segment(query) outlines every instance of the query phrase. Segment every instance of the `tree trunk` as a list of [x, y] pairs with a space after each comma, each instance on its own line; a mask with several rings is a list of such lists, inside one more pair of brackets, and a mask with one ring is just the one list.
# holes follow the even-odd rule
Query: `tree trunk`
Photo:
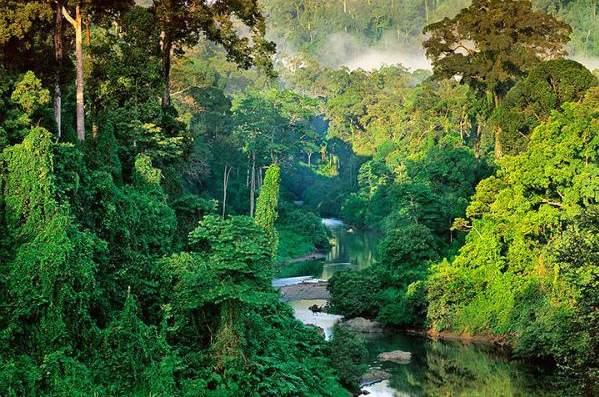
[[476, 133], [474, 145], [475, 157], [480, 160], [480, 148], [481, 138], [482, 128], [481, 124], [478, 120], [477, 122], [475, 135]]
[[497, 159], [501, 158], [503, 154], [503, 150], [501, 140], [502, 136], [501, 132], [502, 132], [500, 127], [496, 126], [495, 127], [494, 136], [495, 140], [495, 144], [494, 149], [495, 158]]
[[[498, 126], [494, 126], [494, 135], [495, 143], [494, 150], [495, 158], [498, 159], [502, 157], [503, 153], [502, 142], [501, 143], [502, 135], [502, 129]], [[493, 93], [494, 109], [498, 109], [501, 103], [501, 98], [499, 94], [493, 89]]]
[[310, 169], [311, 167], [311, 158], [313, 154], [314, 153], [310, 152], [307, 155], [308, 161], [308, 165]]
[[164, 88], [163, 86], [162, 105], [163, 110], [171, 106], [170, 88], [170, 76], [171, 64], [172, 44], [172, 40], [164, 30], [161, 33], [162, 59], [162, 68], [163, 80]]
[[254, 216], [255, 204], [255, 200], [256, 180], [255, 159], [255, 152], [252, 152], [252, 163], [250, 181], [250, 216]]
[[227, 194], [229, 178], [232, 167], [225, 165], [224, 169], [223, 184], [223, 197], [222, 212], [222, 216], [225, 217], [226, 213], [226, 208]]
[[63, 6], [62, 10], [64, 16], [73, 27], [75, 31], [76, 50], [76, 98], [76, 128], [79, 141], [85, 141], [85, 121], [84, 98], [83, 56], [82, 41], [83, 40], [81, 6], [81, 5], [78, 1], [75, 11], [75, 18], [73, 18]]
[[63, 16], [62, 12], [63, 4], [63, 0], [57, 0], [55, 19], [54, 44], [56, 66], [55, 75], [54, 100], [54, 113], [58, 139], [60, 139], [62, 134], [62, 120], [61, 116], [62, 104], [61, 81], [63, 61], [63, 43], [62, 39], [63, 33]]

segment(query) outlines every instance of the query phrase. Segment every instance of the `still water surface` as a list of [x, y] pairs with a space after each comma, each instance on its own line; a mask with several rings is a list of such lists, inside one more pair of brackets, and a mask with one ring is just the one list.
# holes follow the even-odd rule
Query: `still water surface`
[[[369, 353], [369, 367], [384, 369], [391, 375], [390, 379], [363, 387], [371, 397], [436, 396], [510, 397], [514, 396], [576, 396], [575, 385], [568, 379], [557, 375], [556, 371], [511, 360], [487, 346], [457, 342], [435, 341], [423, 337], [400, 334], [386, 334], [367, 338], [366, 342]], [[359, 270], [366, 268], [376, 261], [376, 248], [381, 236], [375, 233], [348, 229], [340, 220], [324, 219], [323, 223], [330, 229], [332, 237], [332, 248], [325, 260], [287, 265], [279, 274], [280, 279], [273, 280], [273, 285], [291, 284], [312, 279], [329, 279], [336, 271]], [[308, 300], [297, 300], [288, 303], [294, 308], [295, 316], [302, 322], [323, 328], [327, 339], [331, 336], [333, 325], [343, 317], [325, 313], [312, 313], [308, 308], [314, 304], [321, 306], [326, 301]], [[407, 364], [378, 363], [377, 358], [379, 353], [394, 350], [410, 351], [413, 359]]]

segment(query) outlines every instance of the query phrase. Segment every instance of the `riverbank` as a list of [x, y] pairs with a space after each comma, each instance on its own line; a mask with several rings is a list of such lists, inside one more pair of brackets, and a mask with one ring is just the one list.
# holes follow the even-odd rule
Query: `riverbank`
[[410, 335], [423, 336], [433, 340], [456, 341], [464, 343], [485, 344], [483, 345], [495, 346], [503, 351], [507, 350], [511, 351], [511, 345], [507, 337], [503, 336], [485, 335], [475, 335], [451, 332], [452, 331], [438, 331], [431, 329], [403, 329], [400, 331]]
[[326, 259], [327, 256], [325, 251], [319, 250], [315, 250], [310, 253], [291, 258], [285, 259], [280, 262], [281, 265], [285, 265], [297, 263], [313, 261], [322, 260]]
[[[507, 350], [511, 350], [511, 346], [506, 336], [482, 335], [475, 335], [445, 331], [438, 331], [431, 329], [405, 329], [401, 328], [385, 327], [382, 332], [389, 334], [403, 333], [404, 334], [425, 337], [432, 340], [439, 340], [466, 343], [479, 344], [494, 346], [503, 351]], [[309, 277], [303, 278], [288, 279], [294, 283], [287, 285], [282, 285], [277, 287], [281, 297], [285, 302], [305, 300], [323, 300], [328, 302], [330, 298], [330, 294], [328, 290], [328, 282], [323, 280], [318, 280]], [[381, 326], [378, 322], [372, 321], [379, 329]], [[351, 321], [351, 318], [346, 321]]]
[[279, 288], [279, 292], [282, 300], [287, 301], [285, 302], [300, 300], [325, 300], [328, 302], [330, 295], [328, 289], [327, 290], [328, 285], [327, 281], [310, 279], [297, 284], [286, 285]]

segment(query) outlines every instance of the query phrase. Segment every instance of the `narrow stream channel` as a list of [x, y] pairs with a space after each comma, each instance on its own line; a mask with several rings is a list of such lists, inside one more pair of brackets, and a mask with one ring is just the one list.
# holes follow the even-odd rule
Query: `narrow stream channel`
[[[369, 353], [369, 368], [382, 369], [390, 375], [389, 379], [361, 387], [372, 397], [424, 396], [566, 396], [577, 395], [569, 380], [557, 375], [556, 371], [512, 360], [487, 346], [457, 342], [435, 341], [423, 337], [400, 334], [385, 334], [367, 337], [366, 342]], [[333, 245], [325, 260], [291, 264], [281, 270], [280, 278], [273, 280], [273, 285], [278, 286], [329, 279], [335, 272], [360, 270], [366, 268], [376, 261], [375, 248], [380, 238], [376, 233], [348, 229], [340, 220], [324, 218], [323, 222], [331, 232]], [[326, 313], [314, 313], [308, 309], [314, 304], [322, 307], [327, 301], [301, 299], [289, 301], [294, 310], [296, 318], [306, 324], [313, 324], [324, 329], [326, 339], [331, 338], [333, 325], [343, 317]], [[379, 353], [395, 350], [412, 352], [412, 360], [407, 364], [378, 363], [377, 358]]]

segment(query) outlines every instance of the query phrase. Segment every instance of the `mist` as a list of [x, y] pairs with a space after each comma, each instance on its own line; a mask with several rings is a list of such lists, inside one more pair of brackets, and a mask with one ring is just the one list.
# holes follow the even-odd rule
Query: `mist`
[[431, 69], [431, 65], [424, 55], [424, 51], [419, 45], [404, 43], [397, 40], [391, 31], [385, 36], [375, 45], [369, 45], [360, 41], [359, 39], [352, 35], [344, 32], [339, 32], [329, 36], [328, 40], [319, 51], [319, 59], [322, 64], [333, 67], [346, 67], [351, 70], [360, 69], [368, 71], [378, 69], [383, 66], [400, 64], [407, 68], [412, 70], [421, 69]]
[[599, 69], [599, 58], [588, 57], [580, 56], [575, 56], [569, 57], [573, 60], [578, 62], [583, 65], [588, 69], [592, 71], [598, 69]]
[[[318, 61], [323, 65], [335, 68], [346, 67], [350, 70], [360, 69], [370, 71], [378, 69], [384, 66], [395, 65], [401, 65], [412, 71], [420, 69], [432, 70], [432, 65], [426, 57], [420, 40], [410, 43], [398, 40], [393, 32], [389, 32], [374, 44], [369, 44], [351, 34], [344, 32], [337, 32], [329, 36], [326, 42], [318, 51]], [[569, 58], [580, 63], [590, 70], [599, 69], [599, 58], [574, 55]], [[297, 53], [285, 43], [276, 43], [279, 51], [288, 55]]]

